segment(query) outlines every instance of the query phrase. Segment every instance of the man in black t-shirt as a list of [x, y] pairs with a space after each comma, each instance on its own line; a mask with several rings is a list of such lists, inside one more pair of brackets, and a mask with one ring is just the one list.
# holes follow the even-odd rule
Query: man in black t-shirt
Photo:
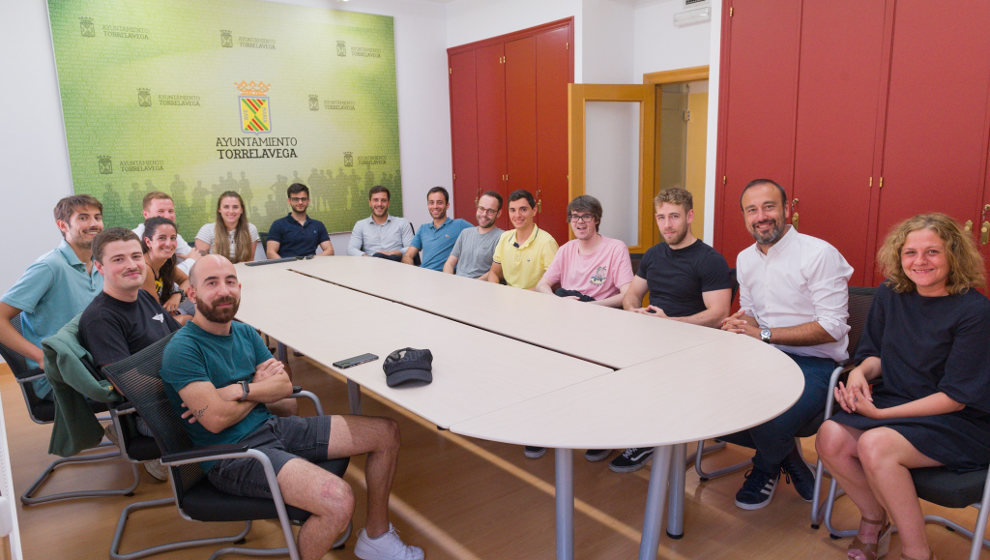
[[[722, 320], [729, 315], [732, 287], [731, 273], [723, 256], [692, 234], [689, 228], [694, 216], [692, 195], [683, 188], [673, 187], [660, 192], [654, 200], [656, 223], [665, 241], [649, 249], [644, 255], [637, 271], [623, 299], [623, 309], [654, 317], [671, 319], [720, 329]], [[652, 456], [653, 448], [627, 449], [608, 465], [614, 472], [632, 472], [642, 467]], [[649, 291], [649, 305], [642, 307], [642, 299]]]
[[132, 231], [122, 228], [109, 228], [93, 240], [93, 253], [95, 265], [104, 277], [103, 291], [94, 298], [84, 311], [80, 319], [79, 335], [81, 344], [89, 351], [98, 368], [125, 358], [180, 328], [178, 323], [162, 308], [157, 299], [141, 288], [146, 274], [146, 267], [140, 242]]

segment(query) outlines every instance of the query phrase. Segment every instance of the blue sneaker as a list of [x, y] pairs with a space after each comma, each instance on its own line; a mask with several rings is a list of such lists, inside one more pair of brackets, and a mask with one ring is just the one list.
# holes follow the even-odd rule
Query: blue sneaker
[[762, 508], [768, 505], [772, 499], [781, 471], [767, 472], [754, 467], [745, 474], [746, 479], [742, 487], [737, 493], [735, 499], [735, 506], [745, 510], [754, 510]]

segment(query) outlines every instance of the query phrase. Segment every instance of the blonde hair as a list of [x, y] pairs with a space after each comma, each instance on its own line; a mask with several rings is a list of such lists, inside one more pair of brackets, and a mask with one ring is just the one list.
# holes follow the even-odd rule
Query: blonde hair
[[961, 294], [972, 288], [982, 288], [985, 284], [983, 260], [970, 236], [960, 228], [952, 218], [942, 213], [919, 214], [894, 226], [888, 234], [877, 255], [878, 264], [883, 275], [888, 279], [890, 287], [896, 292], [901, 293], [916, 291], [915, 283], [908, 278], [901, 265], [901, 252], [908, 236], [912, 232], [925, 229], [935, 232], [944, 243], [949, 272], [946, 282], [946, 289], [949, 294]]
[[235, 252], [232, 262], [236, 263], [252, 260], [251, 242], [249, 224], [243, 199], [236, 191], [225, 191], [220, 195], [217, 205], [214, 242], [210, 250], [211, 253], [229, 257], [230, 237], [220, 211], [220, 207], [224, 198], [235, 198], [239, 201], [242, 211], [234, 232]]

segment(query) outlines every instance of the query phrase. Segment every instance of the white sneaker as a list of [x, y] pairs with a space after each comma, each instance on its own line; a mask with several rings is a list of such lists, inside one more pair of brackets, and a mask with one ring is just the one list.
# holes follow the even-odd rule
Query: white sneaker
[[354, 550], [355, 555], [362, 560], [423, 560], [425, 556], [422, 548], [404, 544], [399, 537], [395, 528], [390, 523], [388, 531], [378, 537], [373, 539], [368, 536], [364, 528], [360, 532]]
[[168, 470], [162, 463], [160, 459], [156, 459], [151, 461], [146, 461], [142, 463], [144, 468], [148, 473], [151, 476], [157, 480], [157, 481], [164, 482], [168, 480]]

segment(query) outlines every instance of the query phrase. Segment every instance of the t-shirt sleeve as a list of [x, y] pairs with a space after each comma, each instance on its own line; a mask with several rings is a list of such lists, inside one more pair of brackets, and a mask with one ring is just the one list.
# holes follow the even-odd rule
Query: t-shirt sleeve
[[547, 242], [541, 247], [541, 254], [542, 268], [545, 272], [553, 261], [555, 256], [558, 251], [559, 247], [556, 241], [547, 233], [548, 238]]
[[316, 225], [317, 227], [317, 243], [320, 244], [327, 241], [330, 241], [330, 239], [328, 231], [323, 223], [318, 221]]
[[466, 231], [469, 231], [466, 229], [461, 231], [457, 238], [453, 247], [449, 255], [459, 259], [461, 253]]
[[257, 228], [254, 224], [250, 223], [248, 225], [250, 238], [252, 242], [260, 241], [260, 236]]
[[987, 334], [990, 330], [990, 303], [981, 297], [980, 305], [969, 305], [963, 301], [958, 311], [963, 316], [957, 325], [951, 348], [945, 364], [945, 374], [939, 382], [938, 388], [956, 401], [985, 413], [990, 413], [990, 355], [990, 345], [987, 340]]
[[256, 366], [272, 358], [273, 356], [271, 352], [264, 342], [261, 336], [252, 327], [245, 325], [245, 328], [249, 330], [247, 334], [250, 338], [253, 352], [255, 357], [254, 362], [255, 366]]
[[272, 241], [277, 242], [281, 244], [283, 240], [282, 237], [283, 236], [282, 223], [279, 219], [278, 221], [273, 222], [269, 229], [267, 236], [267, 241]]
[[564, 250], [558, 250], [552, 260], [549, 266], [544, 273], [542, 280], [545, 280], [551, 288], [555, 285], [560, 283], [563, 268], [568, 264], [565, 262], [570, 255], [565, 244]]
[[498, 241], [492, 256], [493, 263], [501, 264], [503, 260], [503, 247], [508, 236], [511, 236], [511, 231], [506, 231], [508, 232], [503, 232]]
[[730, 271], [726, 261], [722, 255], [715, 251], [711, 251], [706, 257], [704, 266], [701, 277], [702, 282], [701, 291], [706, 292], [732, 288], [732, 283], [730, 275]]
[[628, 249], [622, 242], [616, 244], [613, 261], [612, 270], [615, 270], [615, 278], [614, 285], [618, 288], [630, 283], [634, 276], [631, 264], [631, 258]]
[[0, 300], [9, 305], [28, 313], [33, 312], [38, 304], [44, 297], [52, 286], [55, 279], [55, 273], [47, 263], [39, 261], [29, 266], [15, 284], [3, 296]]
[[80, 320], [79, 331], [82, 335], [84, 345], [92, 356], [95, 363], [100, 367], [125, 359], [131, 355], [127, 340], [126, 327], [117, 315], [108, 312], [104, 307], [91, 314], [84, 313]]
[[881, 285], [877, 289], [867, 314], [867, 318], [855, 350], [854, 363], [858, 364], [870, 357], [880, 357], [880, 349], [882, 348], [885, 325], [885, 306], [894, 293], [885, 285]]
[[422, 242], [421, 235], [423, 231], [424, 227], [420, 226], [422, 227], [416, 233], [408, 244], [404, 242], [403, 243], [404, 248], [409, 246], [414, 247], [419, 250], [422, 250]]
[[205, 369], [205, 358], [189, 337], [179, 337], [170, 341], [164, 352], [161, 373], [162, 380], [167, 383], [177, 392], [190, 383], [204, 381], [212, 383]]
[[200, 240], [209, 245], [212, 245], [215, 235], [215, 223], [207, 223], [202, 226], [199, 230], [196, 235], [196, 239]]
[[655, 258], [656, 252], [651, 248], [646, 251], [640, 261], [636, 275], [644, 279], [647, 279], [650, 267], [651, 267]]

